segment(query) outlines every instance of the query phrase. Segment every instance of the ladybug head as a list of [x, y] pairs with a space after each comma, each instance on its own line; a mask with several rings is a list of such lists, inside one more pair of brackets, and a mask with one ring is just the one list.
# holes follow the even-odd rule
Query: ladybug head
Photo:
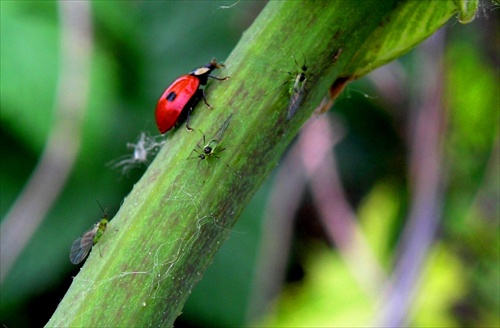
[[208, 63], [204, 66], [196, 69], [191, 72], [191, 75], [198, 76], [207, 75], [211, 73], [214, 69], [219, 69], [225, 66], [222, 64], [217, 63], [216, 59], [212, 59], [212, 61]]
[[215, 58], [213, 58], [210, 63], [209, 63], [204, 66], [205, 68], [209, 68], [210, 70], [219, 69], [225, 67], [225, 65], [221, 63], [220, 64], [218, 63], [217, 62]]

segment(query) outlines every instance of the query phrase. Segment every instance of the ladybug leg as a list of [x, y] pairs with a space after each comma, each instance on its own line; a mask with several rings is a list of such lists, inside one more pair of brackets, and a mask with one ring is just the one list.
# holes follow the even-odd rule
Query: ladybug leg
[[201, 95], [205, 104], [205, 105], [211, 109], [213, 109], [213, 108], [207, 101], [205, 91], [204, 89], [201, 89]]
[[193, 109], [191, 108], [193, 107], [191, 107], [188, 112], [187, 114], [186, 123], [186, 129], [189, 131], [193, 131], [193, 130], [189, 125], [190, 115]]
[[227, 80], [231, 77], [227, 76], [223, 78], [221, 78], [209, 75], [208, 77], [209, 77], [216, 80], [223, 81]]

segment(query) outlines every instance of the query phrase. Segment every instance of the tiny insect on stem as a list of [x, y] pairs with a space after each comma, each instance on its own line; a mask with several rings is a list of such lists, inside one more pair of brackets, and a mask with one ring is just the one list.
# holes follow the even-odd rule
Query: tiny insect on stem
[[72, 245], [70, 252], [70, 261], [74, 264], [79, 264], [86, 258], [90, 251], [93, 245], [97, 243], [105, 231], [108, 223], [108, 217], [107, 210], [109, 209], [104, 210], [98, 201], [99, 206], [103, 212], [102, 219], [80, 237], [75, 240]]
[[189, 125], [189, 118], [195, 106], [199, 101], [201, 97], [208, 108], [213, 107], [208, 103], [204, 89], [199, 87], [205, 86], [210, 78], [220, 81], [228, 80], [229, 77], [220, 78], [209, 74], [214, 70], [225, 66], [219, 63], [214, 59], [209, 63], [177, 78], [164, 92], [160, 97], [156, 106], [155, 115], [156, 122], [159, 132], [163, 134], [186, 120], [186, 128], [192, 132], [192, 129]]
[[[206, 137], [204, 133], [200, 130], [201, 135], [202, 133], [203, 147], [199, 144], [195, 145], [202, 151], [198, 151], [195, 147], [192, 151], [188, 159], [190, 159], [193, 152], [197, 153], [199, 155], [195, 158], [199, 158], [200, 161], [198, 163], [203, 160], [207, 160], [208, 158], [213, 157], [217, 159], [221, 158], [217, 155], [227, 149], [225, 148], [219, 148], [219, 144], [228, 127], [231, 120], [233, 114], [231, 113], [214, 136], [207, 144]], [[230, 166], [223, 161], [228, 167]]]
[[288, 107], [287, 120], [291, 119], [301, 104], [307, 94], [306, 85], [308, 79], [306, 74], [308, 70], [308, 65], [307, 67], [305, 55], [304, 55], [304, 63], [301, 67], [294, 58], [294, 60], [299, 70], [294, 73], [288, 72], [293, 78], [293, 84], [290, 85], [289, 94], [290, 92], [290, 98]]

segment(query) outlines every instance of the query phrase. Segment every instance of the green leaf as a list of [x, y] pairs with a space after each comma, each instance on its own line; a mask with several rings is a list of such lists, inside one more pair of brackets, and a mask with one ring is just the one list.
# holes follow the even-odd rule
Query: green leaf
[[476, 16], [479, 5], [479, 0], [455, 0], [455, 4], [459, 9], [458, 20], [463, 24], [472, 22], [472, 21], [475, 17]]

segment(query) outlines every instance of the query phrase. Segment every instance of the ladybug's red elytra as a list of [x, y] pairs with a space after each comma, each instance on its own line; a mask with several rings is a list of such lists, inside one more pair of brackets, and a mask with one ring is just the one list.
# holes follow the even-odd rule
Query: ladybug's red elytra
[[213, 70], [222, 68], [225, 65], [217, 63], [214, 58], [211, 62], [202, 67], [196, 69], [191, 72], [176, 79], [164, 92], [158, 101], [155, 113], [156, 122], [160, 133], [164, 134], [175, 126], [187, 119], [186, 126], [187, 130], [193, 130], [188, 126], [189, 118], [194, 106], [202, 97], [205, 103], [209, 108], [213, 108], [206, 100], [204, 89], [199, 89], [200, 85], [206, 85], [209, 77], [220, 81], [229, 79], [229, 77], [220, 78], [210, 75]]

